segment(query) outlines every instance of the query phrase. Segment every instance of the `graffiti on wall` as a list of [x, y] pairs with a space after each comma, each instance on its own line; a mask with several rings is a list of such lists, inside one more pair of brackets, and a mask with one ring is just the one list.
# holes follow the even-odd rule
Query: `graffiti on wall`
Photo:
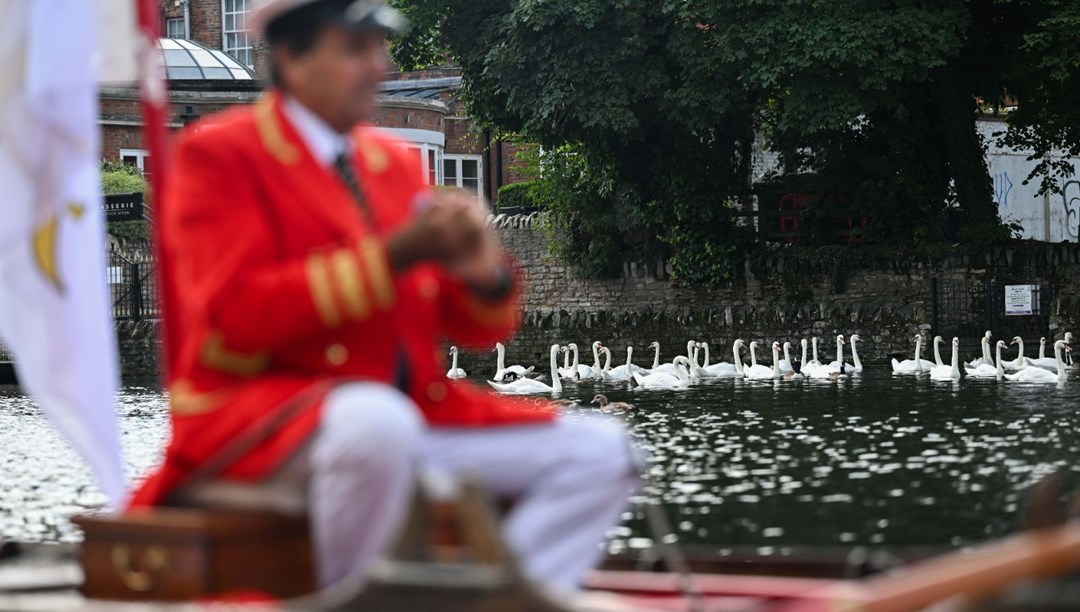
[[1062, 187], [1062, 199], [1065, 215], [1065, 228], [1067, 239], [1075, 240], [1080, 238], [1080, 180], [1072, 180], [1064, 183]]
[[1002, 172], [994, 175], [993, 179], [994, 187], [994, 195], [995, 201], [1001, 209], [1009, 206], [1008, 196], [1012, 189], [1013, 185], [1007, 172]]

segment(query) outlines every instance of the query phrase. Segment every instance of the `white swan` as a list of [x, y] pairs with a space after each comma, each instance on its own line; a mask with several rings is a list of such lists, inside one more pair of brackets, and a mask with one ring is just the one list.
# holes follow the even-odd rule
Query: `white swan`
[[1046, 348], [1046, 337], [1041, 337], [1040, 342], [1039, 357], [1035, 359], [1030, 358], [1026, 358], [1026, 363], [1028, 366], [1032, 366], [1050, 370], [1056, 370], [1056, 361], [1052, 358], [1046, 358], [1045, 354]]
[[980, 340], [981, 352], [981, 356], [965, 364], [965, 369], [977, 370], [980, 366], [985, 365], [992, 369], [996, 369], [996, 364], [991, 356], [990, 347], [989, 345], [992, 334], [988, 329]]
[[600, 351], [604, 348], [601, 341], [594, 341], [591, 346], [594, 359], [590, 374], [587, 378], [598, 380], [603, 380], [602, 368], [600, 362]]
[[747, 379], [760, 380], [767, 380], [780, 378], [781, 374], [779, 368], [779, 344], [775, 342], [772, 344], [773, 360], [773, 366], [769, 367], [757, 364], [756, 359], [756, 341], [750, 342], [751, 366], [745, 370]]
[[670, 389], [685, 388], [689, 386], [691, 382], [687, 369], [689, 365], [688, 357], [680, 355], [675, 358], [672, 363], [672, 369], [674, 375], [655, 371], [649, 375], [637, 374], [633, 375], [635, 386], [640, 388], [655, 389]]
[[550, 347], [550, 371], [552, 379], [552, 385], [536, 380], [527, 378], [520, 378], [508, 383], [487, 382], [491, 386], [502, 393], [519, 394], [543, 394], [552, 393], [557, 394], [562, 392], [563, 388], [558, 372], [557, 355], [561, 348], [557, 343]]
[[[793, 368], [787, 371], [782, 371], [782, 377], [786, 380], [802, 379], [804, 376], [801, 372], [796, 372]], [[783, 349], [785, 357], [780, 363], [780, 367], [782, 368], [786, 360], [790, 368], [791, 363], [790, 354], [791, 343], [789, 341], [785, 341], [783, 345]], [[805, 353], [806, 349], [805, 340], [803, 342], [803, 361], [805, 361]]]
[[893, 373], [902, 374], [920, 373], [926, 369], [930, 369], [922, 367], [924, 363], [930, 363], [920, 358], [921, 348], [921, 335], [916, 335], [914, 339], [915, 345], [914, 359], [910, 360], [898, 361], [893, 357], [892, 362]]
[[943, 338], [939, 335], [933, 338], [933, 343], [934, 365], [929, 369], [933, 369], [935, 367], [940, 367], [944, 366], [940, 353], [939, 349], [939, 345], [944, 342]]
[[[997, 358], [993, 366], [983, 363], [974, 368], [965, 366], [965, 370], [968, 377], [973, 378], [997, 378], [999, 381], [1003, 376], [1003, 370], [1001, 366], [1001, 350], [1006, 346], [1003, 341], [996, 342], [996, 354]], [[984, 337], [983, 340], [987, 345], [987, 350], [989, 350], [989, 340]]]
[[627, 381], [631, 380], [635, 372], [641, 372], [643, 369], [637, 366], [632, 363], [633, 347], [628, 345], [627, 350], [627, 357], [625, 365], [621, 365], [611, 369], [608, 375], [611, 380], [620, 381]]
[[805, 376], [810, 376], [817, 368], [821, 367], [821, 363], [815, 363], [813, 360], [807, 361], [807, 350], [809, 342], [804, 338], [800, 340], [802, 352], [800, 366], [799, 372]]
[[579, 352], [577, 343], [569, 343], [566, 348], [567, 351], [572, 352], [573, 356], [571, 365], [568, 372], [563, 373], [563, 378], [569, 380], [583, 380], [592, 378], [593, 372], [591, 367], [579, 363]]
[[953, 381], [960, 381], [959, 358], [958, 354], [959, 348], [959, 339], [954, 337], [951, 342], [952, 348], [951, 365], [936, 366], [930, 370], [930, 377], [932, 380]]
[[708, 342], [702, 342], [698, 344], [703, 348], [705, 364], [701, 367], [710, 377], [738, 377], [743, 375], [734, 363], [719, 362], [715, 364], [710, 364], [710, 351]]
[[1008, 372], [1015, 372], [1026, 368], [1027, 364], [1024, 354], [1024, 342], [1021, 336], [1015, 336], [1010, 344], [1011, 345], [1018, 345], [1018, 354], [1016, 359], [1003, 362], [1002, 365], [1004, 370]]
[[574, 370], [571, 366], [571, 351], [569, 350], [569, 346], [563, 346], [560, 350], [563, 355], [563, 366], [557, 370], [561, 378], [568, 379], [574, 377]]
[[505, 354], [505, 347], [501, 342], [497, 342], [494, 350], [497, 352], [497, 367], [496, 372], [493, 378], [494, 382], [502, 382], [509, 373], [518, 378], [523, 378], [528, 374], [533, 372], [534, 366], [528, 368], [518, 365], [513, 365], [506, 368], [504, 364]]
[[[792, 364], [792, 343], [784, 341], [784, 358], [780, 360], [780, 372], [783, 373], [791, 372], [795, 371], [795, 367]], [[801, 361], [806, 361], [806, 357], [805, 354]]]
[[843, 347], [846, 343], [843, 335], [838, 335], [836, 339], [836, 359], [827, 366], [830, 370], [845, 372], [849, 370], [853, 370], [855, 366], [843, 362]]
[[689, 372], [692, 379], [701, 379], [711, 377], [701, 366], [698, 362], [699, 351], [701, 343], [693, 340], [689, 340], [687, 350], [689, 357]]
[[459, 379], [466, 378], [467, 376], [466, 372], [462, 369], [458, 367], [458, 348], [455, 346], [450, 346], [450, 353], [452, 357], [452, 364], [446, 375], [447, 378], [452, 379]]
[[659, 359], [660, 357], [660, 346], [658, 342], [653, 342], [649, 346], [655, 349], [653, 365], [649, 372], [650, 373], [662, 373], [674, 376], [675, 375], [673, 363], [660, 363]]
[[1073, 363], [1071, 346], [1072, 340], [1072, 332], [1066, 332], [1063, 339], [1066, 345], [1066, 351], [1064, 357], [1065, 362], [1068, 367], [1072, 367]]
[[1003, 374], [1007, 380], [1017, 382], [1040, 383], [1053, 383], [1064, 382], [1067, 376], [1064, 362], [1062, 360], [1062, 353], [1066, 346], [1064, 341], [1058, 340], [1054, 345], [1054, 349], [1057, 373], [1056, 374], [1040, 368], [1024, 368], [1015, 374]]
[[805, 365], [809, 365], [811, 369], [815, 369], [824, 365], [819, 361], [818, 350], [818, 339], [815, 335], [811, 340], [812, 344], [812, 357], [811, 361], [805, 363]]
[[856, 343], [862, 339], [858, 334], [854, 334], [849, 337], [853, 363], [853, 367], [851, 368], [854, 372], [859, 373], [863, 372], [863, 366], [858, 355]]

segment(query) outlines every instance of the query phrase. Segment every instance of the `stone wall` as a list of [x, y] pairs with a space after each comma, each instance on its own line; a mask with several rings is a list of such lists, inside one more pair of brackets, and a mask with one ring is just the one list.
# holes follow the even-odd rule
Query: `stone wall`
[[[660, 342], [664, 362], [685, 351], [689, 338], [709, 342], [715, 359], [730, 360], [730, 346], [736, 337], [765, 344], [759, 357], [773, 340], [790, 340], [797, 351], [799, 338], [821, 337], [823, 355], [833, 356], [835, 334], [860, 334], [859, 353], [868, 363], [910, 353], [913, 334], [961, 335], [965, 356], [977, 354], [977, 338], [988, 325], [981, 310], [953, 311], [951, 320], [939, 312], [938, 329], [932, 329], [931, 279], [939, 278], [939, 287], [971, 287], [974, 301], [981, 302], [986, 280], [995, 274], [1054, 288], [1056, 295], [1048, 307], [1050, 333], [1059, 339], [1067, 329], [1080, 333], [1080, 246], [1073, 244], [1020, 243], [973, 257], [950, 257], [940, 261], [876, 261], [851, 274], [842, 288], [824, 275], [813, 275], [799, 292], [788, 286], [783, 257], [746, 267], [730, 287], [711, 290], [678, 287], [664, 261], [625, 264], [621, 279], [591, 280], [577, 278], [572, 270], [549, 255], [547, 239], [537, 227], [538, 216], [496, 217], [493, 222], [504, 243], [516, 256], [529, 287], [523, 297], [523, 326], [507, 346], [507, 362], [544, 366], [550, 344], [576, 342], [581, 348], [583, 362], [592, 363], [590, 344], [599, 339], [614, 350], [613, 364], [624, 363], [626, 346], [634, 346], [635, 364], [650, 365], [654, 355], [647, 347], [652, 340]], [[117, 323], [124, 379], [143, 379], [156, 376], [158, 350], [155, 323]], [[494, 371], [494, 355], [488, 350], [462, 354], [460, 365], [471, 373]], [[953, 328], [962, 322], [970, 332], [965, 336]]]
[[[825, 355], [834, 355], [836, 334], [860, 334], [859, 355], [869, 362], [909, 353], [915, 333], [954, 335], [943, 316], [938, 329], [932, 331], [931, 278], [954, 282], [956, 286], [983, 287], [988, 275], [1006, 274], [1048, 287], [1054, 285], [1058, 294], [1051, 307], [1050, 329], [1058, 338], [1067, 330], [1080, 330], [1080, 248], [1075, 244], [1022, 244], [974, 258], [950, 257], [940, 261], [880, 261], [852, 273], [840, 289], [833, 279], [821, 274], [811, 277], [799, 293], [785, 285], [784, 258], [758, 262], [756, 275], [748, 264], [730, 287], [710, 290], [679, 287], [671, 278], [667, 262], [625, 263], [621, 279], [588, 280], [575, 277], [573, 270], [549, 256], [547, 239], [537, 227], [539, 215], [496, 217], [493, 221], [504, 243], [516, 255], [529, 286], [523, 301], [523, 327], [507, 347], [507, 362], [534, 364], [543, 369], [550, 344], [576, 342], [582, 350], [582, 362], [591, 363], [590, 342], [599, 339], [614, 350], [613, 365], [625, 362], [626, 346], [633, 346], [635, 364], [650, 365], [654, 354], [647, 347], [651, 341], [660, 341], [664, 362], [685, 351], [689, 338], [709, 342], [714, 356], [730, 361], [731, 344], [737, 338], [764, 344], [759, 357], [773, 340], [790, 340], [797, 352], [800, 338], [820, 337]], [[486, 352], [463, 356], [462, 368], [494, 369], [494, 358]], [[983, 329], [982, 313], [953, 312], [954, 318], [967, 316], [969, 329]], [[963, 341], [966, 352], [977, 346], [979, 331]]]

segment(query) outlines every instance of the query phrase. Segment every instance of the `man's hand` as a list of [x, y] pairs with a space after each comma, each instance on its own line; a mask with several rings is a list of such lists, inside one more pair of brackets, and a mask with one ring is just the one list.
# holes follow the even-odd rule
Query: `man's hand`
[[471, 194], [462, 190], [447, 189], [435, 191], [431, 204], [419, 212], [411, 224], [390, 238], [387, 246], [394, 270], [403, 271], [421, 262], [428, 261], [441, 264], [468, 283], [481, 290], [497, 285], [500, 281], [503, 268], [503, 250], [495, 233], [487, 224], [484, 212]]

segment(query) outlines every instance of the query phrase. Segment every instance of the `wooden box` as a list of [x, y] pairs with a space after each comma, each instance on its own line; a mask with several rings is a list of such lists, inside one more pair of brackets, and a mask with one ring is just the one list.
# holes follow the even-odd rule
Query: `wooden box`
[[314, 566], [306, 517], [292, 517], [275, 514], [182, 508], [155, 508], [121, 515], [82, 516], [73, 519], [85, 532], [82, 563], [85, 576], [84, 595], [96, 599], [163, 601], [189, 600], [245, 591], [255, 591], [280, 598], [299, 596], [313, 592], [316, 588]]

